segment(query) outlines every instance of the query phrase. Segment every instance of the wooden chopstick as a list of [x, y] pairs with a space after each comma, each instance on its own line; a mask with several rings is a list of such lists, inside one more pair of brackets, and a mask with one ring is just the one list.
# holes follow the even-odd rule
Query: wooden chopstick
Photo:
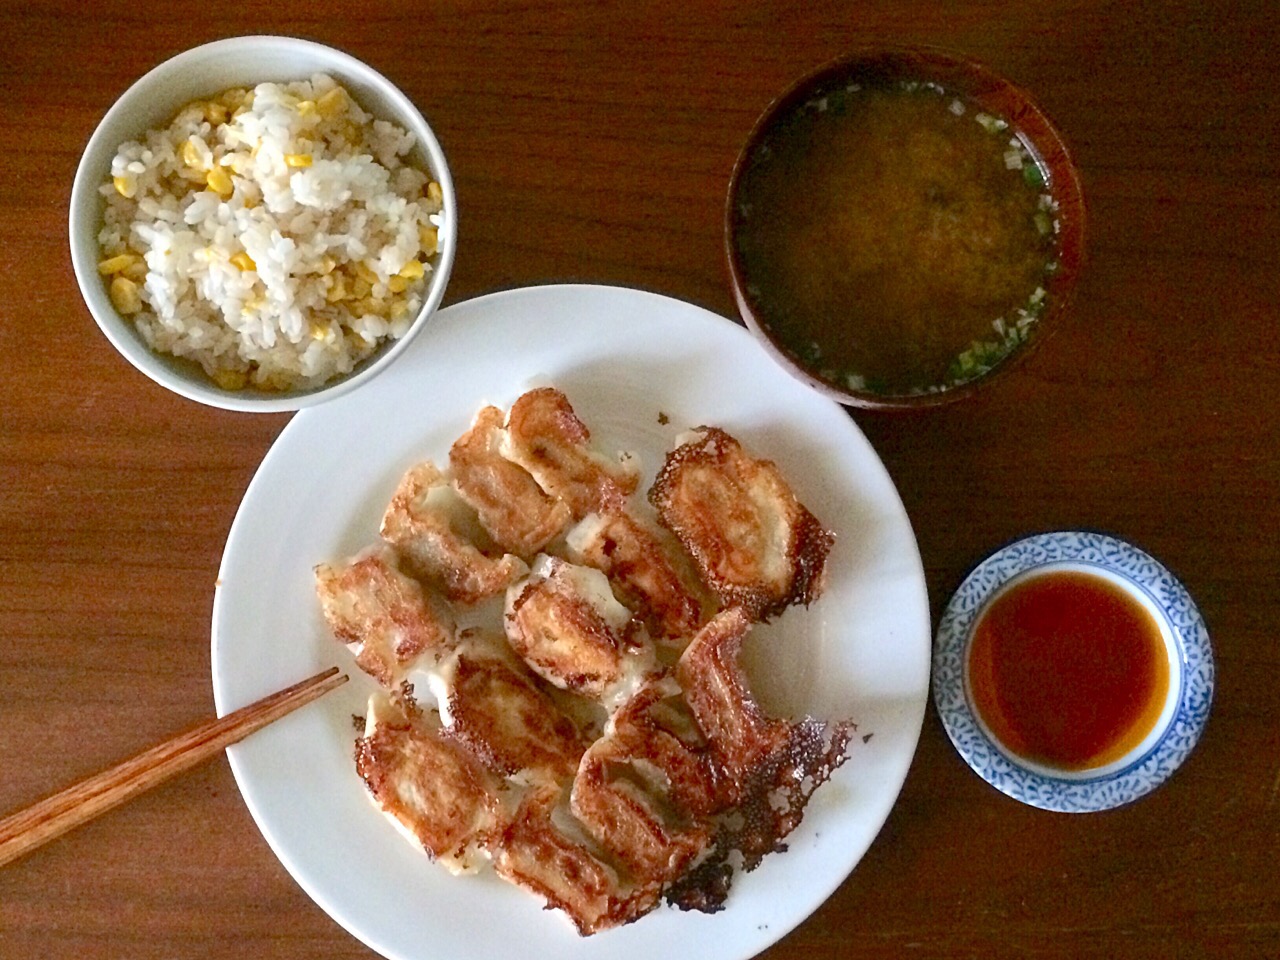
[[84, 823], [213, 756], [252, 733], [347, 682], [348, 677], [335, 667], [155, 746], [118, 765], [86, 779], [0, 821], [0, 867], [20, 857], [44, 843]]

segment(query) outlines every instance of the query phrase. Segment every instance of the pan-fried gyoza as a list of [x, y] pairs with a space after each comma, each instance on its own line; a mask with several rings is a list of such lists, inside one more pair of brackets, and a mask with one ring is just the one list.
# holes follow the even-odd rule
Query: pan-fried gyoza
[[476, 512], [480, 523], [496, 544], [516, 555], [527, 556], [534, 554], [563, 531], [572, 519], [568, 504], [545, 492], [524, 468], [502, 456], [499, 451], [504, 433], [504, 412], [489, 405], [477, 413], [471, 429], [456, 441], [450, 449], [449, 460], [454, 489]]
[[448, 600], [465, 605], [472, 605], [500, 593], [526, 572], [527, 567], [518, 557], [508, 554], [497, 557], [486, 554], [474, 542], [477, 537], [467, 535], [466, 528], [472, 518], [467, 515], [468, 508], [452, 488], [443, 474], [430, 461], [413, 466], [405, 475], [384, 515], [380, 530], [382, 538], [398, 550], [409, 572], [441, 590]]
[[416, 845], [455, 873], [486, 868], [563, 911], [583, 935], [634, 921], [666, 900], [682, 909], [721, 910], [737, 863], [751, 870], [796, 827], [811, 793], [846, 759], [852, 723], [770, 717], [753, 696], [737, 655], [752, 624], [818, 598], [833, 537], [797, 499], [773, 462], [751, 458], [729, 434], [710, 426], [669, 454], [648, 496], [657, 515], [635, 494], [639, 473], [633, 457], [602, 454], [563, 393], [544, 387], [518, 397], [508, 413], [486, 406], [451, 448], [446, 470], [426, 461], [408, 470], [384, 515], [380, 543], [345, 562], [316, 567], [317, 592], [329, 626], [381, 689], [370, 698], [363, 735], [356, 741], [356, 767], [375, 805]]
[[598, 570], [544, 555], [536, 560], [532, 574], [508, 590], [505, 615], [506, 635], [512, 647], [539, 676], [555, 686], [611, 706], [627, 698], [638, 680], [657, 668], [653, 648], [629, 609], [615, 598], [607, 578]]
[[703, 578], [725, 606], [739, 606], [753, 618], [768, 619], [794, 603], [809, 604], [822, 593], [826, 557], [835, 538], [797, 499], [774, 462], [749, 457], [735, 438], [715, 427], [702, 427], [669, 455], [648, 495], [663, 524], [677, 535], [694, 560]]
[[336, 637], [348, 645], [362, 670], [390, 689], [401, 684], [408, 669], [421, 658], [450, 644], [455, 622], [445, 603], [418, 582], [399, 571], [394, 551], [385, 546], [377, 546], [340, 565], [322, 564], [315, 568], [317, 592], [325, 616]]
[[560, 391], [547, 387], [532, 390], [522, 395], [511, 407], [500, 443], [500, 454], [527, 470], [547, 494], [565, 503], [576, 519], [604, 507], [621, 504], [637, 487], [639, 474], [627, 453], [612, 459], [591, 448], [589, 431], [573, 410], [566, 396]]

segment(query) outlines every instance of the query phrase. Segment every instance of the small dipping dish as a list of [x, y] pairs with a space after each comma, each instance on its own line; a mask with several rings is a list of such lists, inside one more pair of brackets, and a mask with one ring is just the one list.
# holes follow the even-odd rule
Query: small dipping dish
[[748, 327], [783, 367], [816, 390], [848, 406], [889, 409], [932, 407], [961, 398], [1019, 362], [1053, 329], [1067, 309], [1083, 264], [1085, 211], [1080, 179], [1060, 135], [1025, 92], [971, 59], [928, 48], [875, 47], [859, 50], [802, 78], [770, 105], [756, 123], [734, 167], [725, 210], [726, 252], [735, 300]]
[[1138, 548], [1114, 538], [1084, 531], [1036, 535], [1009, 545], [983, 561], [963, 582], [943, 614], [934, 646], [934, 701], [953, 744], [973, 769], [1002, 792], [1031, 805], [1061, 812], [1094, 812], [1126, 804], [1160, 785], [1185, 759], [1203, 732], [1213, 696], [1214, 666], [1206, 626], [1188, 593], [1166, 568]]

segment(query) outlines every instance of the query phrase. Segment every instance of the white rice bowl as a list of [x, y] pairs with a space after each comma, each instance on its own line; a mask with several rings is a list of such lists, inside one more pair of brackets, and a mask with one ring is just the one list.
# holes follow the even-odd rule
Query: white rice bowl
[[317, 74], [302, 82], [258, 84], [244, 101], [216, 95], [182, 109], [170, 124], [120, 146], [111, 162], [110, 178], [99, 188], [105, 200], [99, 271], [115, 305], [153, 350], [194, 361], [223, 389], [310, 390], [349, 373], [383, 343], [404, 336], [423, 305], [445, 228], [440, 185], [406, 162], [416, 138], [393, 123], [370, 116], [326, 74]]

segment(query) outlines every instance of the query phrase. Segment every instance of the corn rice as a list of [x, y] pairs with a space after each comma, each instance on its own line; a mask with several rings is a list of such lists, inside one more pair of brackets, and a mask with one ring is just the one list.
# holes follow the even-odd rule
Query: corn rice
[[307, 81], [231, 89], [186, 105], [169, 125], [120, 146], [101, 192], [106, 205], [98, 268], [117, 311], [131, 318], [152, 349], [197, 361], [223, 389], [306, 389], [350, 372], [386, 340], [402, 337], [420, 308], [432, 273], [444, 214], [441, 184], [406, 161], [415, 139], [401, 128], [367, 114], [332, 78], [318, 73]]

